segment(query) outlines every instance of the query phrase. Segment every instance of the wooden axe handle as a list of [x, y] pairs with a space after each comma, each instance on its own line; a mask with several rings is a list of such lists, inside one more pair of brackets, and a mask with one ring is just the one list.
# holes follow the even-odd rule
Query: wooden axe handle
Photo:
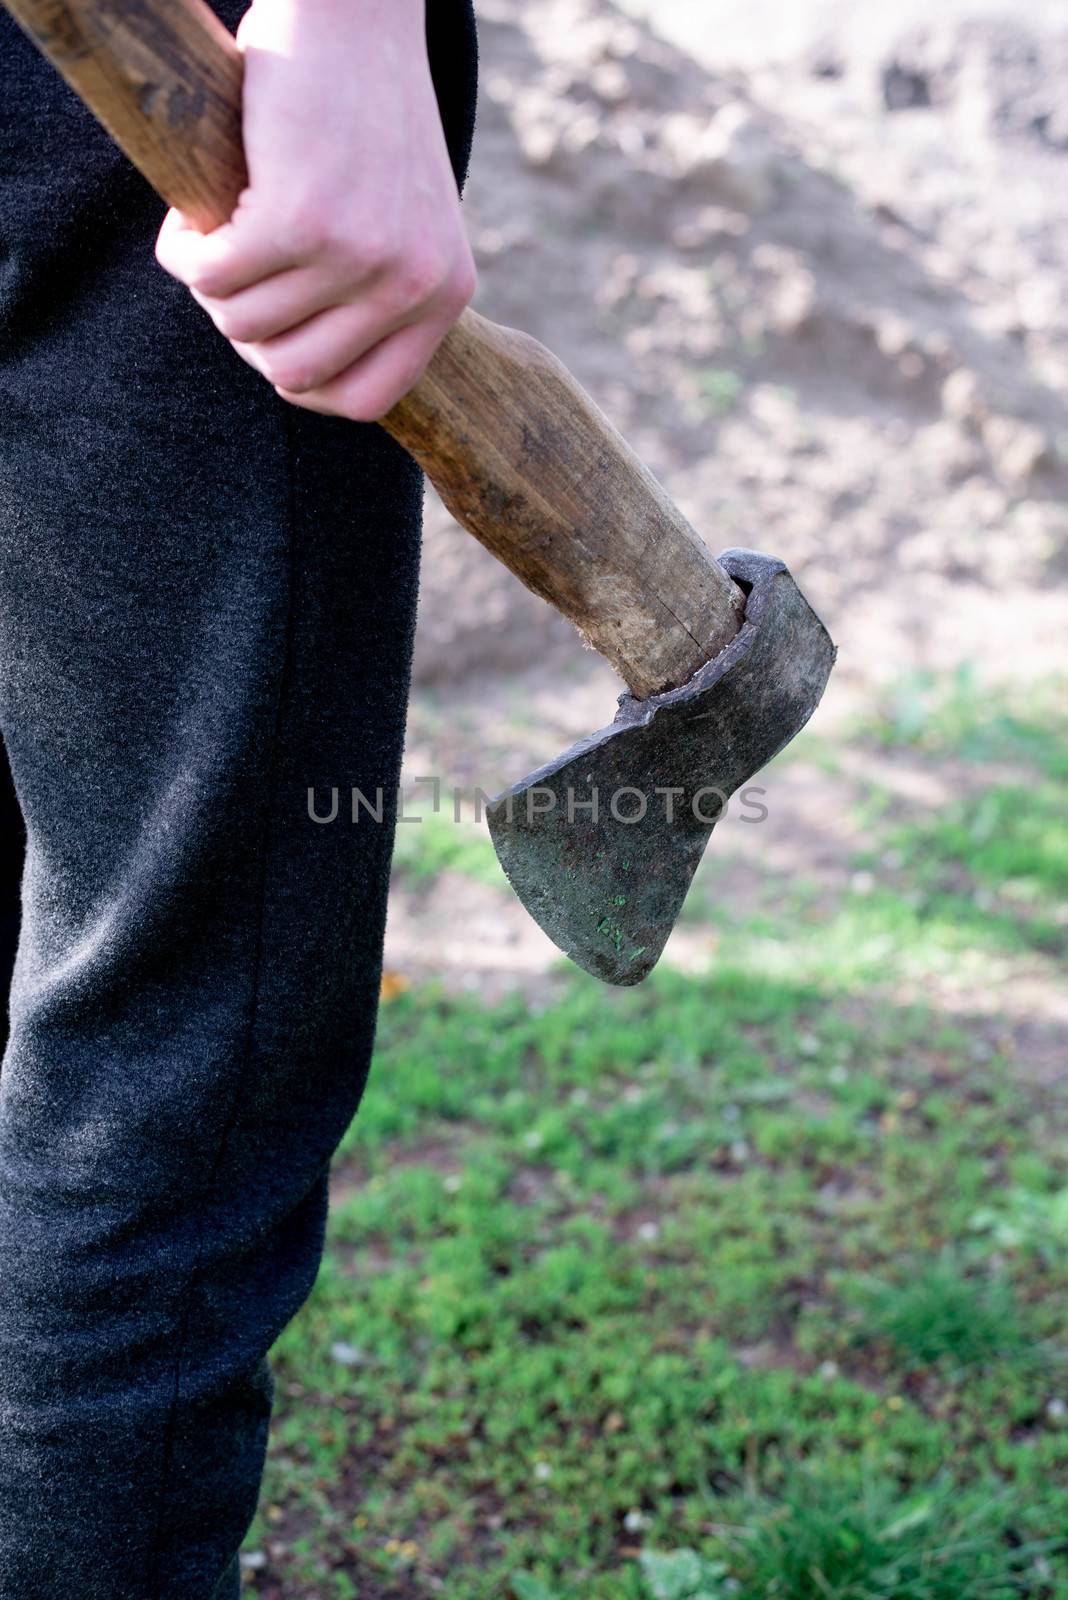
[[[534, 340], [467, 311], [441, 345], [423, 378], [381, 423], [419, 462], [458, 521], [526, 584], [571, 620], [641, 698], [682, 683], [734, 636], [740, 623], [744, 598], [655, 480], [560, 362]], [[234, 39], [203, 0], [3, 0], [13, 15], [163, 197], [206, 231], [228, 219], [247, 178], [241, 139], [242, 60]]]

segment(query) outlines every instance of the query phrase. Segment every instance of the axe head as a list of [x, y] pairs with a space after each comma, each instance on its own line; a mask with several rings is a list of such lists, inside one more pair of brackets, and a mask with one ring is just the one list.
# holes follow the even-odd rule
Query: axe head
[[641, 701], [624, 694], [612, 725], [584, 739], [489, 804], [486, 815], [498, 858], [519, 899], [558, 947], [579, 966], [607, 983], [633, 986], [652, 970], [676, 921], [710, 833], [731, 796], [788, 743], [809, 720], [821, 697], [837, 653], [826, 631], [781, 561], [742, 548], [721, 553], [717, 560], [747, 595], [745, 622], [732, 642], [682, 687]]

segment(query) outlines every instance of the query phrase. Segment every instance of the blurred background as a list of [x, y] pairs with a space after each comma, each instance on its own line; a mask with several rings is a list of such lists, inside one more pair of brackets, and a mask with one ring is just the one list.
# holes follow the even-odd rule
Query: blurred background
[[[1068, 20], [1062, 0], [902, 0], [886, 9], [850, 0], [482, 0], [482, 107], [466, 210], [480, 266], [479, 311], [535, 334], [559, 354], [652, 467], [713, 549], [747, 544], [784, 558], [840, 645], [837, 673], [811, 726], [763, 775], [765, 821], [727, 812], [658, 973], [637, 992], [611, 992], [566, 967], [505, 886], [473, 804], [611, 719], [619, 684], [563, 624], [430, 502], [406, 783], [424, 820], [399, 828], [378, 1060], [362, 1111], [337, 1158], [329, 1253], [313, 1299], [275, 1350], [278, 1391], [269, 1483], [243, 1559], [248, 1589], [276, 1600], [577, 1600], [958, 1600], [1068, 1596], [1068, 982], [1068, 399]], [[445, 807], [433, 815], [417, 776], [440, 778]]]

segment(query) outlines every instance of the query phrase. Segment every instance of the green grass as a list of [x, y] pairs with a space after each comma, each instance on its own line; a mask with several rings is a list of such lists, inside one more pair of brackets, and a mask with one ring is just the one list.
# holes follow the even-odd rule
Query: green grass
[[890, 748], [917, 750], [938, 757], [952, 754], [970, 762], [1019, 762], [1045, 776], [1063, 781], [1068, 775], [1068, 719], [1064, 682], [1056, 681], [993, 690], [981, 686], [973, 665], [965, 661], [951, 674], [916, 671], [887, 687], [873, 717], [860, 724], [856, 731]]
[[[1005, 962], [1055, 962], [1065, 778], [1044, 729], [1021, 718], [994, 727], [986, 702], [965, 713], [931, 710], [919, 729], [925, 759], [956, 760], [975, 741], [1036, 804], [1005, 806], [984, 838], [950, 815], [905, 820], [873, 806], [872, 885], [834, 899], [806, 889], [780, 892], [771, 912], [726, 929], [724, 962], [704, 978], [662, 969], [636, 991], [608, 991], [575, 974], [536, 1007], [519, 994], [492, 1006], [419, 986], [383, 1007], [376, 1067], [362, 1109], [339, 1150], [327, 1252], [312, 1300], [275, 1346], [276, 1412], [264, 1497], [246, 1548], [264, 1563], [245, 1570], [249, 1591], [270, 1600], [1001, 1600], [1068, 1600], [1068, 1085], [1029, 1076], [1005, 1028], [898, 997], [938, 974], [1004, 984]], [[993, 840], [1036, 892], [1006, 896], [989, 853]], [[887, 750], [900, 737], [883, 721], [862, 736]], [[983, 805], [982, 785], [959, 804]]]
[[733, 410], [744, 388], [744, 381], [740, 374], [728, 368], [709, 368], [701, 374], [699, 380], [699, 393], [709, 413], [714, 416], [724, 416]]
[[[856, 1494], [830, 1478], [797, 1471], [773, 1501], [753, 1494], [724, 1503], [724, 1515], [739, 1519], [722, 1527], [723, 1559], [711, 1559], [691, 1549], [642, 1551], [630, 1581], [619, 1592], [641, 1600], [755, 1600], [784, 1595], [796, 1600], [898, 1600], [903, 1595], [923, 1596], [923, 1600], [1004, 1600], [1033, 1591], [1034, 1574], [1045, 1572], [1048, 1545], [1007, 1543], [1004, 1516], [996, 1501], [962, 1500], [948, 1479], [941, 1479], [922, 1494], [904, 1496], [891, 1481], [867, 1480]], [[516, 1600], [565, 1600], [566, 1591], [556, 1590], [529, 1572], [512, 1577]]]
[[982, 1280], [966, 1275], [951, 1257], [943, 1256], [930, 1261], [904, 1262], [898, 1279], [857, 1284], [856, 1300], [862, 1311], [863, 1337], [886, 1340], [903, 1370], [910, 1372], [943, 1363], [952, 1369], [992, 1363], [1000, 1359], [1020, 1360], [1033, 1348], [1009, 1282], [995, 1273]]
[[408, 885], [429, 884], [445, 871], [456, 872], [474, 881], [497, 887], [504, 885], [505, 880], [484, 825], [480, 828], [470, 818], [468, 809], [461, 812], [461, 822], [455, 822], [449, 811], [419, 813], [415, 808], [409, 808], [409, 819], [397, 829], [393, 871]]
[[[894, 862], [891, 891], [921, 921], [956, 925], [958, 940], [939, 935], [947, 949], [963, 940], [979, 947], [1039, 951], [1063, 958], [1068, 952], [1068, 702], [1063, 685], [1041, 685], [1016, 696], [981, 691], [966, 666], [946, 680], [923, 674], [908, 680], [888, 696], [872, 732], [888, 748], [907, 749], [925, 757], [943, 754], [967, 765], [952, 778], [953, 794], [947, 806], [899, 825], [876, 828], [876, 847], [864, 860], [869, 867], [888, 854]], [[986, 767], [986, 781], [968, 781], [967, 763]]]
[[898, 1600], [901, 1595], [922, 1596], [927, 1600], [1012, 1596], [1033, 1589], [1035, 1571], [1046, 1551], [1042, 1544], [1016, 1545], [1007, 1541], [1005, 1509], [995, 1500], [961, 1496], [949, 1479], [942, 1478], [919, 1493], [904, 1496], [891, 1480], [865, 1480], [857, 1491], [816, 1473], [795, 1473], [776, 1498], [740, 1507], [740, 1525], [728, 1533], [724, 1546], [732, 1559], [719, 1564], [721, 1574], [738, 1573], [732, 1586], [722, 1583], [709, 1594], [735, 1594], [746, 1600], [785, 1593], [797, 1600]]

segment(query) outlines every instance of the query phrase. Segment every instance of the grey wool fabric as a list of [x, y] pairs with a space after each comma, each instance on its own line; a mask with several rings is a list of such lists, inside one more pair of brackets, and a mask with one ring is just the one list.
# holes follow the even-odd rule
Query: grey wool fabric
[[[392, 823], [315, 825], [307, 815], [308, 786], [392, 790], [400, 764], [417, 584], [421, 479], [384, 432], [294, 410], [238, 358], [151, 254], [164, 207], [6, 16], [0, 13], [0, 719], [27, 837], [8, 1045], [0, 1071], [0, 1597], [12, 1600], [234, 1600], [240, 1586], [237, 1553], [257, 1500], [273, 1392], [267, 1350], [310, 1292], [322, 1253], [329, 1160], [359, 1103], [368, 1068], [378, 990]], [[476, 35], [468, 0], [430, 0], [428, 26], [436, 83], [458, 181], [465, 172], [474, 113]], [[219, 14], [233, 28], [244, 6], [224, 4]]]

